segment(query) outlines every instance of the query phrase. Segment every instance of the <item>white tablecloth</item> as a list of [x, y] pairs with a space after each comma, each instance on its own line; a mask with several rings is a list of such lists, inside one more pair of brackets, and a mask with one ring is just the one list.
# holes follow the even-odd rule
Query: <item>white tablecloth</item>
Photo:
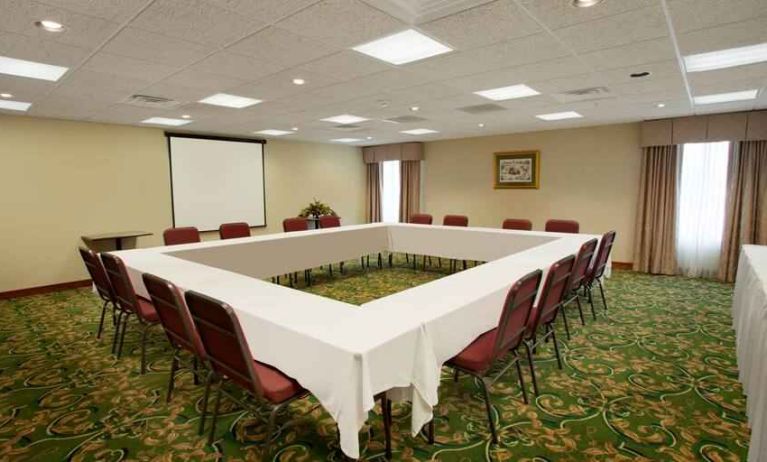
[[735, 286], [732, 310], [733, 322], [736, 333], [736, 347], [739, 370], [739, 377], [747, 397], [747, 413], [752, 434], [749, 449], [748, 460], [752, 462], [767, 462], [767, 246], [744, 245], [741, 250]]
[[[505, 295], [513, 281], [535, 269], [547, 269], [555, 260], [576, 252], [583, 242], [597, 236], [471, 228], [452, 228], [439, 226], [369, 224], [322, 230], [118, 252], [129, 270], [136, 291], [147, 296], [140, 277], [144, 271], [171, 280], [183, 290], [192, 289], [227, 302], [235, 309], [254, 357], [283, 371], [311, 391], [338, 424], [342, 450], [353, 459], [359, 456], [358, 432], [374, 405], [375, 394], [395, 388], [413, 403], [412, 432], [417, 432], [431, 417], [432, 408], [437, 402], [441, 365], [482, 333], [496, 326]], [[358, 307], [256, 279], [326, 264], [384, 250], [489, 262]]]

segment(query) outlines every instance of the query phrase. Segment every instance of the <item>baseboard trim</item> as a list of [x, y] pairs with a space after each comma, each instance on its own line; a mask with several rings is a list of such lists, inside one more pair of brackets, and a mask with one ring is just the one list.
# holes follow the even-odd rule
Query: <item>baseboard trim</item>
[[624, 270], [632, 270], [633, 268], [633, 263], [629, 262], [619, 262], [613, 261], [611, 264], [613, 269]]
[[84, 287], [91, 285], [91, 279], [83, 280], [61, 283], [43, 286], [21, 289], [3, 292], [0, 292], [0, 300], [3, 300], [15, 298], [42, 294], [59, 291]]

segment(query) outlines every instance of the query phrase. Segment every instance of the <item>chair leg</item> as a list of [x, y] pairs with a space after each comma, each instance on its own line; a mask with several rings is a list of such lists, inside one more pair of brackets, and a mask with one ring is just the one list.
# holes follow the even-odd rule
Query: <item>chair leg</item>
[[339, 267], [340, 265], [340, 272], [341, 274], [345, 274], [344, 271], [344, 262], [340, 262]]
[[584, 327], [585, 325], [585, 321], [581, 301], [580, 303], [580, 298], [576, 292], [575, 298], [581, 322]]
[[413, 262], [413, 270], [416, 270], [417, 268], [417, 257], [414, 253], [412, 258]]
[[484, 397], [486, 410], [493, 444], [497, 444], [498, 440], [496, 432], [495, 425], [492, 413], [492, 408], [488, 391], [484, 379], [480, 377], [480, 384]]
[[454, 382], [458, 382], [460, 373], [458, 369], [454, 369], [454, 378], [453, 376]]
[[528, 342], [523, 342], [525, 347], [528, 360], [529, 368], [530, 370], [532, 383], [535, 396], [539, 396], [539, 392], [535, 373], [533, 356], [531, 348]]
[[215, 435], [216, 424], [220, 408], [221, 390], [222, 383], [219, 381], [216, 391], [216, 396], [215, 401], [211, 427], [208, 440], [208, 445], [212, 445], [214, 441]]
[[601, 297], [603, 301], [604, 309], [605, 312], [608, 311], [608, 307], [601, 279], [597, 279], [598, 286], [600, 291]]
[[174, 349], [172, 360], [169, 380], [166, 398], [166, 403], [170, 402], [172, 397], [172, 393], [174, 389], [174, 384], [176, 372], [179, 365], [178, 350]]
[[192, 364], [193, 376], [193, 381], [194, 385], [198, 385], [200, 384], [199, 375], [199, 364], [197, 356], [195, 356], [194, 355]]
[[328, 265], [329, 270], [329, 274], [332, 278], [333, 274], [333, 267], [332, 263]]
[[111, 303], [108, 301], [104, 301], [101, 312], [100, 320], [98, 329], [96, 338], [100, 340], [102, 332], [105, 316], [108, 304]]
[[142, 323], [143, 325], [141, 343], [141, 367], [140, 372], [143, 376], [146, 372], [146, 345], [147, 333], [150, 326], [151, 325]]
[[199, 435], [203, 435], [205, 422], [207, 416], [208, 400], [209, 398], [210, 388], [214, 379], [214, 375], [212, 371], [207, 374], [206, 382], [203, 397], [203, 406], [198, 433]]
[[422, 264], [424, 272], [426, 270], [426, 266], [427, 258], [424, 254]]
[[595, 310], [595, 306], [593, 300], [592, 288], [591, 285], [587, 285], [589, 286], [586, 286], [586, 292], [591, 308], [593, 319], [596, 320], [597, 318]]
[[560, 352], [559, 349], [555, 331], [553, 324], [550, 328], [550, 331], [554, 346], [556, 358], [557, 360], [559, 370], [563, 369]]
[[564, 325], [566, 333], [567, 339], [569, 340], [571, 339], [570, 334], [568, 322], [566, 314], [565, 307], [561, 306], [559, 311], [562, 315]]
[[465, 260], [462, 261], [463, 266], [463, 270], [466, 270], [467, 268], [467, 261]]
[[269, 460], [271, 455], [271, 448], [273, 435], [275, 427], [276, 417], [280, 410], [283, 408], [284, 404], [282, 404], [274, 407], [270, 413], [267, 428], [266, 436], [267, 440], [264, 449], [264, 460]]
[[409, 263], [409, 254], [406, 253], [405, 255], [406, 257], [406, 263]]
[[384, 427], [385, 445], [385, 456], [387, 460], [391, 460], [392, 456], [391, 428], [392, 423], [391, 408], [391, 400], [388, 399], [384, 393], [382, 400], [382, 414]]
[[442, 266], [441, 257], [438, 257], [438, 265], [441, 269]]
[[435, 427], [434, 418], [432, 418], [428, 425], [428, 443], [432, 445], [435, 443]]
[[383, 268], [383, 262], [382, 255], [379, 251], [377, 260], [378, 268], [381, 269]]
[[120, 335], [120, 338], [117, 351], [117, 358], [121, 358], [128, 323], [130, 317], [130, 313], [126, 313], [123, 321], [122, 322], [122, 331]]
[[521, 360], [518, 355], [515, 349], [515, 355], [516, 367], [518, 375], [519, 383], [523, 398], [524, 403], [527, 404], [529, 403], [525, 386], [521, 365]]
[[393, 267], [393, 254], [391, 253], [389, 253], [388, 258], [388, 264], [390, 268]]
[[119, 311], [116, 318], [115, 325], [115, 330], [112, 345], [111, 353], [116, 355], [116, 351], [118, 343], [122, 321], [122, 315], [123, 315], [122, 311]]

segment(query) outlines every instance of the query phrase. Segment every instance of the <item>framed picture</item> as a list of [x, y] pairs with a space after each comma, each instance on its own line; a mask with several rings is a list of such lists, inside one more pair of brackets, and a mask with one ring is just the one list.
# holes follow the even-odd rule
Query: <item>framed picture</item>
[[495, 153], [495, 189], [539, 189], [540, 165], [540, 152], [536, 150], [528, 151], [504, 152]]

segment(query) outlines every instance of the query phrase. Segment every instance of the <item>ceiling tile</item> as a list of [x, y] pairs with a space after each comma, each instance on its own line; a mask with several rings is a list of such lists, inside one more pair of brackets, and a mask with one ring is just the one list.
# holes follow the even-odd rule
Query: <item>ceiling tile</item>
[[77, 47], [39, 38], [26, 36], [21, 34], [0, 32], [0, 55], [21, 59], [68, 67], [73, 67], [81, 63], [90, 53], [89, 49]]
[[690, 85], [694, 88], [713, 85], [724, 84], [726, 85], [732, 82], [748, 81], [753, 83], [759, 87], [763, 86], [767, 86], [767, 63], [761, 63], [752, 65], [702, 72], [690, 73], [687, 75]]
[[104, 51], [120, 55], [173, 66], [185, 66], [200, 60], [213, 51], [213, 47], [200, 45], [195, 43], [157, 34], [132, 27], [124, 29], [103, 48]]
[[70, 97], [85, 97], [100, 100], [107, 104], [116, 103], [137, 92], [151, 82], [147, 80], [133, 77], [121, 76], [110, 73], [99, 72], [81, 68], [65, 78], [54, 90], [55, 95]]
[[767, 20], [762, 17], [725, 25], [686, 33], [678, 34], [677, 38], [681, 53], [685, 55], [718, 50], [767, 42]]
[[193, 42], [220, 47], [264, 27], [265, 23], [241, 16], [236, 13], [215, 6], [202, 0], [155, 0], [153, 4], [139, 15], [131, 24], [135, 27]]
[[323, 74], [327, 76], [333, 76], [340, 81], [347, 80], [392, 69], [396, 67], [351, 50], [345, 50], [334, 54], [320, 58], [303, 65], [296, 67], [296, 75], [300, 75], [302, 71]]
[[0, 93], [9, 93], [13, 95], [13, 100], [28, 102], [35, 102], [52, 90], [54, 86], [51, 82], [35, 79], [22, 78], [0, 74]]
[[254, 81], [263, 77], [283, 70], [284, 66], [262, 59], [258, 59], [243, 55], [222, 51], [214, 54], [191, 66], [190, 70], [211, 73], [232, 77], [247, 81]]
[[[312, 73], [305, 71], [299, 73], [291, 70], [277, 73], [251, 83], [244, 84], [232, 90], [241, 94], [264, 100], [275, 100], [281, 98], [305, 93], [339, 82], [338, 79], [322, 74]], [[306, 83], [300, 86], [293, 84], [292, 79], [299, 76], [305, 79]]]
[[766, 28], [767, 14], [767, 3], [763, 0], [670, 0], [668, 4], [674, 28], [677, 33], [684, 33], [700, 29], [712, 27], [729, 23], [744, 21], [763, 16], [762, 23]]
[[535, 21], [514, 3], [506, 0], [496, 0], [496, 1], [472, 8], [450, 16], [427, 23], [419, 25], [419, 28], [438, 40], [442, 41], [456, 49], [468, 49], [525, 36], [540, 32], [541, 28]]
[[590, 8], [579, 8], [572, 6], [570, 0], [514, 0], [548, 28], [553, 30], [610, 16], [646, 7], [659, 5], [657, 0], [609, 0]]
[[315, 40], [305, 37], [277, 27], [270, 27], [246, 38], [227, 48], [229, 52], [251, 56], [257, 59], [277, 63], [285, 67], [290, 67], [327, 56], [341, 49], [320, 43]]
[[89, 118], [95, 113], [105, 108], [107, 105], [100, 101], [86, 97], [75, 97], [56, 95], [51, 95], [41, 102], [33, 104], [28, 113], [30, 115], [41, 117], [57, 118], [73, 120], [83, 120]]
[[377, 9], [356, 0], [325, 0], [279, 22], [278, 26], [294, 33], [333, 45], [346, 48], [355, 46], [380, 37], [406, 29], [405, 24]]
[[93, 16], [115, 22], [121, 23], [135, 16], [146, 5], [150, 4], [152, 0], [38, 0], [42, 3], [86, 15]]
[[148, 81], [155, 81], [160, 80], [170, 75], [176, 71], [176, 67], [146, 61], [113, 54], [105, 52], [101, 52], [90, 58], [87, 63], [83, 65], [82, 69], [91, 70], [106, 74], [110, 74], [136, 78]]
[[321, 0], [205, 0], [209, 3], [236, 13], [240, 15], [256, 19], [260, 22], [271, 24], [316, 3]]
[[603, 70], [628, 67], [672, 59], [676, 59], [675, 51], [672, 43], [669, 37], [634, 42], [623, 46], [607, 48], [579, 55], [583, 61], [597, 70]]
[[192, 68], [188, 68], [164, 79], [164, 83], [190, 88], [196, 88], [203, 89], [211, 93], [228, 92], [229, 89], [235, 88], [246, 83], [246, 80], [233, 77], [210, 73], [202, 72]]
[[460, 78], [443, 81], [445, 84], [471, 92], [506, 86], [540, 81], [574, 75], [586, 74], [591, 70], [577, 58], [568, 56], [547, 61], [500, 69], [466, 76]]

